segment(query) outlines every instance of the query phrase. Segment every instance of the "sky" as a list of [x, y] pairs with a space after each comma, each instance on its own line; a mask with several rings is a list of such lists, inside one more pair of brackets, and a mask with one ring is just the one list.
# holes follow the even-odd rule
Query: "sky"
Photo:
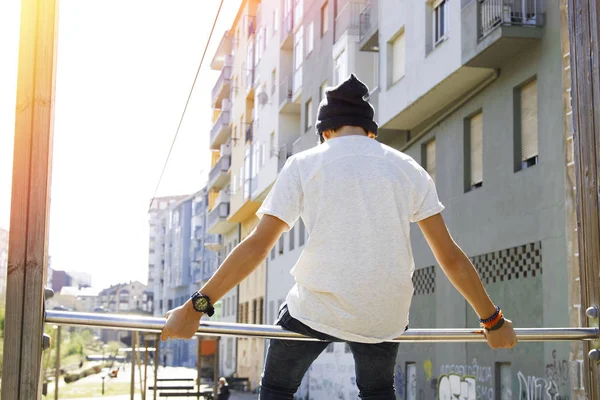
[[[61, 0], [60, 4], [50, 219], [50, 253], [52, 269], [85, 272], [92, 276], [92, 286], [102, 288], [115, 283], [132, 280], [147, 281], [148, 246], [148, 208], [179, 121], [219, 4], [218, 0], [141, 1], [137, 0]], [[223, 33], [231, 26], [241, 0], [225, 0], [213, 37], [158, 193], [162, 195], [191, 194], [204, 186], [210, 167], [209, 137], [211, 125], [210, 96], [219, 72], [210, 70], [210, 62]], [[20, 14], [20, 1], [0, 2], [0, 168], [0, 228], [9, 229], [10, 201]]]

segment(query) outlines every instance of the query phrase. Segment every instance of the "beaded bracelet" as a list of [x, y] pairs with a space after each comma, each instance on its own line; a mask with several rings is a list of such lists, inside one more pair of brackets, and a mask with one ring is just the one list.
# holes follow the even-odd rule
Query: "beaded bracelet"
[[490, 317], [485, 319], [481, 319], [480, 317], [479, 322], [482, 324], [486, 324], [491, 322], [495, 319], [496, 319], [501, 310], [499, 306], [496, 306], [496, 310], [494, 314]]
[[483, 323], [480, 324], [481, 327], [489, 330], [490, 328], [494, 327], [498, 322], [504, 318], [501, 310], [499, 310], [494, 319], [490, 320], [489, 322]]

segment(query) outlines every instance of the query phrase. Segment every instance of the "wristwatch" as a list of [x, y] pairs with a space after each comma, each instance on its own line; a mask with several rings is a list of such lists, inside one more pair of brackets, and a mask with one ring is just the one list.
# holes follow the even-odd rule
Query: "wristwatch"
[[214, 307], [212, 306], [210, 298], [198, 291], [191, 295], [192, 304], [194, 309], [198, 312], [204, 313], [210, 317], [214, 314]]

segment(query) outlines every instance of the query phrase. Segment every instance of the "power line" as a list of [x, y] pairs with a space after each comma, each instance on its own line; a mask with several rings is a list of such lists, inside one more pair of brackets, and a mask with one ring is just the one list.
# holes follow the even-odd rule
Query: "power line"
[[216, 14], [213, 22], [211, 30], [202, 55], [199, 65], [197, 70], [186, 102], [177, 128], [159, 178], [153, 195], [149, 205], [149, 212], [155, 199], [161, 182], [163, 177], [175, 143], [183, 120], [194, 89], [195, 85], [209, 46], [222, 6], [225, 0], [221, 0]]

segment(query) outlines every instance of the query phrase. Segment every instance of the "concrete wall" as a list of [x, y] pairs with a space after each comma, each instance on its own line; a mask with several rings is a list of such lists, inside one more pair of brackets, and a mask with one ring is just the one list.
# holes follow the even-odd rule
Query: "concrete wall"
[[[476, 256], [476, 262], [483, 277], [498, 272], [503, 279], [485, 281], [486, 287], [493, 300], [502, 306], [507, 316], [520, 327], [538, 327], [569, 326], [566, 258], [564, 178], [565, 174], [562, 107], [560, 50], [558, 38], [558, 8], [548, 7], [546, 33], [541, 42], [510, 62], [496, 82], [433, 129], [406, 152], [421, 161], [421, 145], [435, 137], [437, 150], [437, 180], [439, 196], [447, 208], [443, 215], [454, 238], [469, 256]], [[507, 389], [515, 399], [528, 398], [522, 391], [554, 391], [567, 399], [570, 395], [569, 344], [548, 343], [520, 344], [512, 351], [492, 351], [484, 344], [437, 344], [427, 350], [421, 345], [405, 345], [398, 359], [398, 368], [403, 369], [408, 361], [417, 363], [416, 388], [427, 398], [433, 398], [443, 376], [452, 373], [475, 376], [477, 398], [494, 398], [495, 385], [499, 383], [497, 374], [498, 362], [511, 363]], [[534, 75], [538, 78], [539, 164], [515, 173], [513, 166], [513, 89]], [[424, 327], [416, 316], [435, 307], [435, 327], [469, 327], [478, 325], [475, 314], [436, 265], [435, 292], [415, 299], [411, 311], [411, 327]], [[484, 187], [464, 193], [463, 166], [464, 119], [479, 109], [483, 111]], [[413, 244], [418, 269], [437, 264], [419, 230], [414, 227]], [[520, 263], [521, 251], [526, 252], [528, 259], [539, 263], [534, 275], [511, 270]], [[525, 270], [532, 264], [525, 261]]]

